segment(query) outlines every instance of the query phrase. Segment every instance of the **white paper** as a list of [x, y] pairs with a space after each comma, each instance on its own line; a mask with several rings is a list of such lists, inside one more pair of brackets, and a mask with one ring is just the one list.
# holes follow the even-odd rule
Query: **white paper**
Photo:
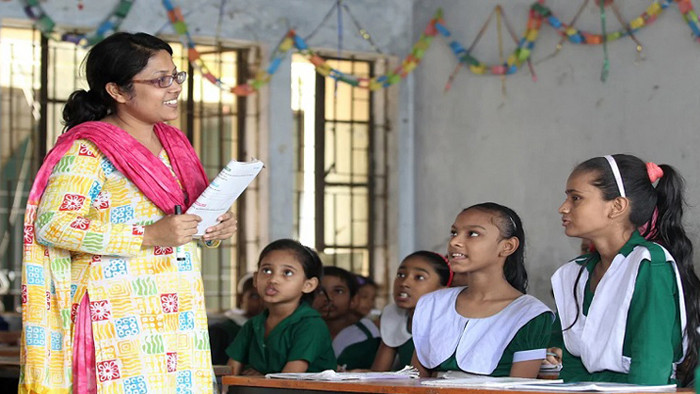
[[468, 374], [471, 376], [467, 376], [452, 378], [446, 378], [422, 381], [421, 384], [430, 386], [451, 387], [470, 387], [497, 388], [508, 389], [517, 387], [520, 388], [528, 388], [532, 385], [537, 385], [543, 387], [550, 384], [562, 383], [564, 380], [556, 380], [534, 379], [510, 377], [495, 377], [480, 375], [476, 375]]
[[214, 179], [204, 191], [189, 208], [186, 213], [200, 216], [203, 220], [198, 224], [197, 233], [193, 237], [201, 237], [207, 228], [218, 224], [217, 218], [221, 215], [228, 211], [235, 201], [242, 193], [260, 172], [264, 165], [261, 161], [257, 160], [249, 162], [239, 162], [235, 160], [231, 160]]
[[630, 384], [601, 382], [579, 382], [577, 383], [536, 384], [508, 386], [509, 389], [541, 390], [563, 392], [614, 392], [618, 393], [649, 392], [668, 392], [676, 389], [676, 384], [651, 386]]
[[373, 380], [382, 379], [407, 379], [419, 377], [418, 371], [414, 368], [408, 366], [401, 370], [394, 372], [338, 372], [331, 370], [327, 370], [316, 373], [273, 373], [265, 375], [268, 378], [300, 380], [331, 381]]

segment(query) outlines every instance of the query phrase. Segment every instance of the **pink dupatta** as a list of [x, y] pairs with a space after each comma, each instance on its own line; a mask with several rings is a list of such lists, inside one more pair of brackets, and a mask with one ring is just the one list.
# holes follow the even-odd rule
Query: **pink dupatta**
[[86, 139], [96, 144], [117, 169], [133, 182], [146, 197], [167, 214], [174, 214], [174, 205], [180, 205], [186, 208], [198, 197], [208, 184], [207, 176], [193, 148], [183, 133], [179, 130], [163, 123], [157, 123], [154, 127], [154, 131], [169, 156], [173, 168], [185, 191], [187, 200], [183, 194], [180, 187], [165, 164], [132, 136], [120, 128], [108, 123], [96, 121], [89, 121], [74, 127], [59, 137], [54, 147], [47, 155], [37, 174], [29, 196], [29, 202], [38, 204], [54, 167], [77, 139]]

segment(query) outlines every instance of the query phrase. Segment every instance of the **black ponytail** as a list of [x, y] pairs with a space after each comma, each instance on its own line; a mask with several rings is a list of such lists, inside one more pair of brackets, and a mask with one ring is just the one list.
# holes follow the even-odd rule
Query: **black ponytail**
[[678, 369], [678, 375], [683, 387], [693, 380], [694, 372], [698, 362], [698, 348], [700, 344], [700, 336], [696, 330], [700, 325], [700, 281], [694, 270], [693, 261], [693, 246], [683, 227], [682, 220], [685, 203], [683, 198], [684, 180], [672, 166], [662, 165], [663, 174], [658, 183], [656, 189], [658, 198], [657, 205], [657, 216], [655, 226], [648, 226], [646, 233], [651, 235], [651, 240], [665, 246], [674, 258], [679, 272], [684, 296], [687, 319], [686, 328], [684, 333], [688, 339], [688, 352], [683, 362]]
[[109, 101], [104, 101], [97, 95], [91, 91], [89, 92], [81, 89], [71, 93], [63, 109], [63, 119], [66, 130], [85, 122], [99, 120], [107, 116], [110, 112], [110, 108]]

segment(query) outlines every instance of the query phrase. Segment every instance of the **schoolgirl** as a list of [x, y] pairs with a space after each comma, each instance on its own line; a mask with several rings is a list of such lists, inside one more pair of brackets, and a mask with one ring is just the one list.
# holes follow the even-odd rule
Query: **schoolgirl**
[[590, 159], [578, 165], [567, 179], [566, 199], [559, 209], [566, 235], [591, 240], [595, 251], [574, 260], [558, 269], [551, 279], [563, 336], [563, 369], [560, 376], [567, 381], [603, 381], [648, 384], [686, 383], [690, 381], [697, 361], [699, 309], [698, 278], [693, 270], [692, 245], [683, 227], [683, 180], [673, 167], [644, 162], [635, 156], [619, 154]]
[[442, 288], [450, 286], [453, 276], [446, 257], [434, 252], [421, 250], [408, 255], [401, 263], [397, 271], [393, 286], [393, 293], [394, 303], [387, 305], [382, 312], [380, 323], [381, 342], [372, 366], [372, 371], [388, 371], [394, 369], [399, 369], [410, 364], [415, 349], [412, 338], [412, 319], [417, 302], [423, 295]]
[[452, 227], [448, 250], [449, 262], [455, 273], [465, 273], [466, 286], [443, 289], [423, 296], [418, 302], [413, 318], [413, 337], [415, 348], [413, 363], [423, 376], [430, 376], [436, 371], [457, 370], [475, 374], [533, 378], [537, 376], [550, 337], [553, 314], [542, 302], [526, 294], [527, 276], [524, 265], [525, 238], [522, 223], [518, 215], [511, 209], [495, 203], [482, 203], [463, 210], [457, 217]]
[[319, 372], [323, 370], [336, 368], [336, 361], [331, 344], [330, 334], [319, 313], [310, 306], [310, 302], [322, 276], [322, 264], [317, 254], [312, 250], [293, 240], [282, 239], [273, 242], [264, 248], [259, 258], [258, 269], [254, 278], [255, 286], [266, 307], [264, 312], [252, 318], [245, 323], [234, 341], [227, 349], [233, 374], [253, 375], [280, 372]]

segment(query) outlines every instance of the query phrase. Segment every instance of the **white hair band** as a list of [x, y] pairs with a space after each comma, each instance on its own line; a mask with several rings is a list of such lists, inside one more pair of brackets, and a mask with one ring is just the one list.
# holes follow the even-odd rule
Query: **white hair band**
[[622, 177], [617, 164], [613, 156], [611, 155], [604, 155], [605, 159], [607, 159], [615, 178], [618, 188], [621, 197], [626, 197], [626, 195]]

